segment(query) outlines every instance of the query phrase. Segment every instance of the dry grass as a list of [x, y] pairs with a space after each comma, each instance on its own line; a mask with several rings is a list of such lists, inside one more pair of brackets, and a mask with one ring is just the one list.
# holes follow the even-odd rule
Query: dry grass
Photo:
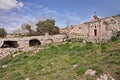
[[[89, 80], [93, 80], [101, 74], [104, 73], [108, 73], [118, 80], [120, 79], [120, 40], [118, 40], [113, 42], [102, 44], [95, 44], [89, 43], [85, 44], [77, 42], [66, 42], [59, 44], [55, 45], [57, 44], [48, 45], [45, 49], [40, 51], [36, 53], [33, 52], [35, 51], [26, 52], [14, 58], [12, 58], [12, 55], [10, 55], [4, 59], [0, 61], [0, 65], [12, 65], [4, 69], [1, 68], [0, 71], [0, 80], [26, 80], [24, 79], [29, 78], [32, 80], [83, 80], [83, 75], [88, 68], [91, 68], [97, 71], [97, 74], [94, 76], [90, 76], [86, 78]], [[79, 65], [75, 68], [73, 68], [74, 65]]]

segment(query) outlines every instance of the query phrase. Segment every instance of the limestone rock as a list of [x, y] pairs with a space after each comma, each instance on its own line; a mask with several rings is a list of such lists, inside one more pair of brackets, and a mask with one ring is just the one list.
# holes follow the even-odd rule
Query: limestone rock
[[74, 66], [73, 64], [73, 69], [77, 68], [78, 66], [76, 63]]
[[85, 75], [95, 75], [96, 73], [96, 71], [92, 69], [88, 69], [85, 73]]
[[96, 79], [98, 80], [116, 80], [111, 76], [106, 75], [108, 74], [104, 74], [99, 76], [101, 77], [99, 78]]
[[86, 40], [83, 40], [83, 43], [86, 43]]
[[103, 75], [101, 75], [100, 78], [96, 79], [99, 80], [108, 80], [108, 76], [105, 74]]
[[6, 68], [10, 65], [3, 65], [2, 68]]
[[30, 78], [26, 78], [25, 80], [30, 80]]

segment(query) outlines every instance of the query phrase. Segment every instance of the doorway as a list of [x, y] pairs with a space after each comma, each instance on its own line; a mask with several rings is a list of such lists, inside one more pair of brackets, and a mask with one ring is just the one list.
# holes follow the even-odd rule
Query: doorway
[[94, 36], [97, 36], [97, 30], [95, 28], [94, 32]]

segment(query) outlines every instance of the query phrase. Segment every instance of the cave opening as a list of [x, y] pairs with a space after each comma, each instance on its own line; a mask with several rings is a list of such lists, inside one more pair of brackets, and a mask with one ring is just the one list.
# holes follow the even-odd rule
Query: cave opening
[[29, 42], [29, 46], [32, 47], [33, 46], [37, 46], [41, 45], [41, 42], [37, 39], [31, 39]]
[[19, 46], [18, 42], [16, 41], [4, 41], [2, 46], [0, 47], [3, 48], [18, 48]]

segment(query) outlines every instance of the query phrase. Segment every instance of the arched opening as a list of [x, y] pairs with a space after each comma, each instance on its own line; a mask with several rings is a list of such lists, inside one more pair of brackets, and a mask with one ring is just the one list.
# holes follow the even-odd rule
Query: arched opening
[[17, 41], [4, 41], [2, 46], [0, 47], [3, 48], [18, 48], [19, 47], [19, 43], [18, 45]]
[[41, 42], [37, 39], [32, 39], [29, 41], [29, 45], [30, 47], [35, 46], [41, 45]]
[[95, 27], [96, 29], [96, 26]]
[[94, 36], [97, 36], [97, 30], [95, 28], [94, 32]]

